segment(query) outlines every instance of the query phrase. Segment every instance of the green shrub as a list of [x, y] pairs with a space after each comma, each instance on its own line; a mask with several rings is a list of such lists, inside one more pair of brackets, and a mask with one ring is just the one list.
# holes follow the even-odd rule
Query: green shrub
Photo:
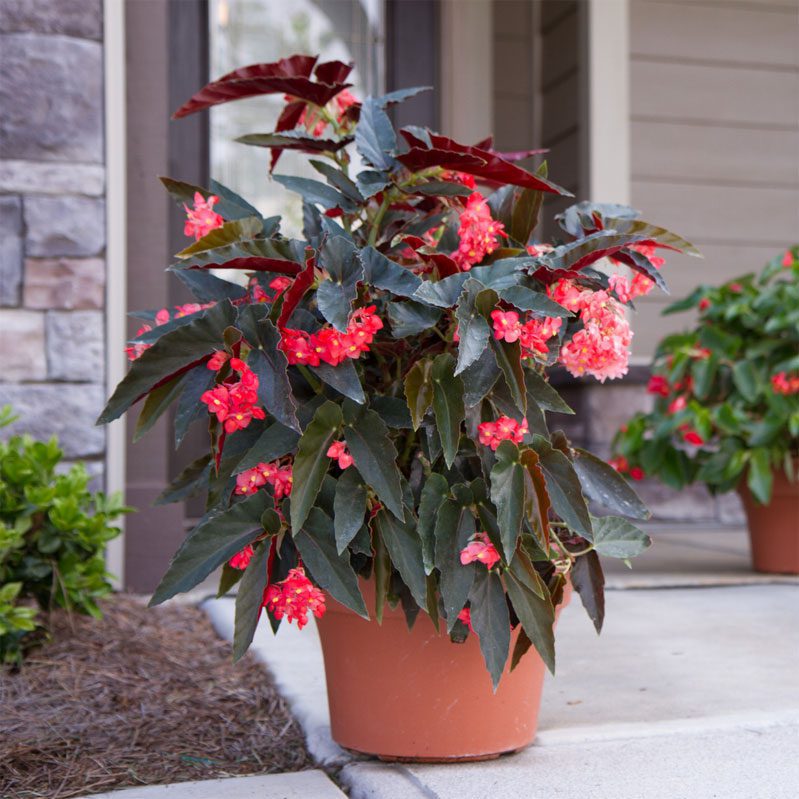
[[[104, 547], [121, 531], [109, 523], [126, 511], [119, 496], [106, 497], [103, 493], [92, 494], [88, 489], [90, 477], [82, 464], [74, 465], [62, 475], [56, 472], [63, 455], [55, 438], [45, 443], [24, 435], [15, 435], [0, 443], [0, 662], [18, 663], [27, 649], [46, 635], [45, 614], [55, 607], [99, 617], [97, 600], [111, 591], [110, 576], [105, 568]], [[0, 428], [13, 421], [10, 407], [0, 408]]]

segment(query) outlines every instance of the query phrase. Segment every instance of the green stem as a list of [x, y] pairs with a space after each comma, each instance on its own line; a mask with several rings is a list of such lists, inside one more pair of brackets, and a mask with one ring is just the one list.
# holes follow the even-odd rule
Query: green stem
[[297, 368], [304, 377], [316, 394], [322, 394], [322, 387], [320, 382], [314, 377], [306, 366], [302, 364], [297, 364]]
[[390, 200], [389, 193], [385, 191], [382, 203], [372, 223], [371, 229], [369, 234], [368, 243], [370, 246], [374, 246], [378, 235], [380, 226], [390, 204]]

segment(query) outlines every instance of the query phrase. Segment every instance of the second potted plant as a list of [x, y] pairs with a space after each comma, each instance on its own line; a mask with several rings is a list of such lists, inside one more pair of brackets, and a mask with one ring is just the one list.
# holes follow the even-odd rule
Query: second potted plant
[[701, 287], [666, 311], [672, 313], [696, 308], [700, 315], [695, 329], [663, 339], [657, 351], [648, 390], [657, 396], [653, 412], [634, 416], [614, 440], [615, 464], [624, 471], [638, 469], [677, 489], [694, 482], [704, 483], [714, 494], [738, 490], [747, 513], [754, 569], [761, 572], [799, 574], [799, 247], [794, 247], [770, 261], [760, 275], [748, 274], [717, 287]]

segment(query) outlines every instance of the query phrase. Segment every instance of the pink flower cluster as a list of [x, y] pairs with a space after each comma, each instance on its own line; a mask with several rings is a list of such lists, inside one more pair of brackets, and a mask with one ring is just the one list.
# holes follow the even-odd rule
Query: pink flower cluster
[[264, 606], [279, 620], [286, 618], [289, 623], [296, 621], [300, 630], [307, 624], [309, 611], [317, 618], [322, 618], [326, 610], [325, 597], [322, 591], [315, 587], [307, 577], [303, 567], [300, 566], [289, 571], [288, 575], [283, 581], [269, 585], [264, 594]]
[[352, 465], [354, 461], [346, 446], [345, 442], [341, 441], [336, 441], [328, 449], [326, 453], [327, 457], [337, 460], [339, 468], [343, 470]]
[[[315, 137], [321, 137], [328, 125], [328, 121], [319, 109], [305, 105], [297, 124], [303, 127]], [[327, 105], [326, 109], [340, 124], [344, 121], [345, 113], [358, 100], [346, 89], [337, 94]], [[294, 101], [292, 97], [288, 95], [284, 98], [289, 102]]]
[[485, 256], [495, 251], [499, 245], [498, 236], [506, 236], [503, 223], [493, 219], [485, 198], [478, 192], [473, 192], [468, 199], [465, 208], [460, 215], [460, 225], [458, 231], [459, 245], [456, 251], [452, 253], [452, 257], [461, 271], [468, 271], [476, 264], [480, 263]]
[[522, 357], [535, 357], [536, 353], [548, 354], [547, 341], [558, 333], [562, 325], [562, 319], [558, 317], [550, 317], [540, 318], [532, 317], [523, 323], [520, 320], [519, 314], [514, 311], [503, 311], [498, 309], [491, 312], [494, 336], [498, 340], [504, 340], [511, 343], [519, 340], [522, 350]]
[[189, 208], [184, 202], [184, 207], [187, 217], [184, 227], [184, 235], [194, 237], [196, 241], [202, 238], [213, 230], [224, 224], [224, 218], [213, 210], [213, 206], [219, 201], [219, 197], [215, 195], [209, 195], [206, 201], [200, 192], [195, 192], [193, 208]]
[[622, 474], [627, 473], [634, 480], [638, 481], [643, 479], [645, 475], [644, 471], [639, 467], [630, 467], [627, 459], [623, 456], [618, 456], [608, 461], [608, 464], [618, 472]]
[[457, 619], [463, 623], [467, 627], [470, 632], [474, 632], [471, 621], [471, 614], [469, 608], [464, 607], [458, 614]]
[[781, 371], [771, 377], [772, 388], [777, 394], [790, 395], [799, 393], [799, 374], [789, 376], [785, 371]]
[[272, 279], [268, 286], [275, 291], [275, 295], [269, 295], [258, 282], [255, 277], [251, 278], [249, 285], [252, 292], [253, 300], [259, 303], [272, 303], [276, 301], [281, 292], [290, 286], [293, 282], [289, 277], [279, 276]]
[[584, 326], [561, 348], [560, 361], [573, 376], [591, 375], [601, 382], [620, 377], [627, 373], [632, 332], [625, 316], [623, 306], [603, 290], [597, 291], [583, 290], [568, 280], [561, 280], [552, 287], [553, 300], [578, 313]]
[[792, 267], [795, 259], [791, 250], [789, 248], [783, 255], [782, 259], [781, 264], [783, 268], [787, 268]]
[[510, 440], [517, 444], [522, 444], [525, 435], [529, 432], [526, 420], [519, 422], [507, 416], [500, 416], [495, 422], [485, 422], [478, 425], [479, 442], [495, 451], [503, 440]]
[[270, 463], [260, 463], [255, 467], [244, 471], [237, 475], [234, 493], [238, 495], [250, 495], [255, 493], [267, 483], [273, 487], [275, 501], [291, 494], [293, 479], [291, 465], [283, 467], [277, 461]]
[[[631, 280], [619, 274], [612, 275], [609, 282], [610, 288], [615, 291], [621, 302], [625, 304], [638, 297], [648, 294], [655, 285], [654, 281], [639, 272], [634, 271]], [[629, 248], [645, 256], [656, 269], [660, 269], [665, 264], [665, 258], [655, 255], [656, 249], [654, 244], [641, 243], [630, 245]]]
[[318, 366], [322, 361], [336, 367], [347, 358], [358, 359], [362, 353], [367, 352], [377, 332], [384, 327], [381, 319], [375, 315], [375, 305], [356, 310], [352, 315], [346, 332], [342, 333], [331, 327], [326, 327], [315, 333], [310, 334], [304, 331], [287, 328], [283, 329], [280, 349], [286, 354], [289, 364], [300, 364]]
[[486, 532], [478, 532], [471, 538], [469, 543], [460, 551], [460, 560], [462, 565], [467, 565], [473, 562], [478, 562], [483, 564], [490, 570], [494, 565], [500, 561], [500, 556], [493, 544], [491, 542]]
[[[168, 308], [160, 309], [156, 314], [154, 319], [155, 327], [160, 326], [174, 319], [180, 318], [206, 309], [214, 305], [214, 302], [204, 304], [192, 303], [176, 306], [174, 315], [171, 314]], [[125, 349], [128, 359], [132, 361], [138, 359], [144, 351], [150, 348], [152, 344], [139, 342], [135, 342], [128, 345]], [[153, 329], [153, 325], [145, 324], [138, 329], [135, 336], [137, 337]]]
[[254, 553], [253, 547], [251, 545], [247, 545], [229, 560], [228, 563], [230, 567], [239, 570], [245, 570], [249, 564]]
[[[231, 369], [241, 377], [237, 382], [231, 378], [201, 395], [201, 401], [207, 405], [209, 413], [216, 415], [218, 421], [224, 425], [225, 432], [229, 434], [247, 427], [253, 418], [265, 419], [265, 411], [256, 405], [259, 382], [257, 375], [239, 358], [230, 358]], [[227, 359], [221, 357], [216, 352], [212, 359], [219, 363], [219, 369]]]

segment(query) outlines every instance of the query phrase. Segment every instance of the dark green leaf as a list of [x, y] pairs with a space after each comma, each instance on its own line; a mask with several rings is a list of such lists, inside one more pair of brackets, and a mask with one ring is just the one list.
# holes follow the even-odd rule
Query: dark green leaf
[[194, 461], [185, 468], [154, 501], [155, 506], [181, 501], [200, 492], [208, 485], [211, 470], [210, 461], [210, 455], [205, 454]]
[[507, 562], [512, 559], [521, 530], [524, 513], [525, 488], [524, 477], [525, 470], [520, 462], [518, 448], [511, 441], [503, 441], [496, 451], [497, 461], [491, 472], [490, 478], [491, 486], [491, 499], [497, 509], [497, 519], [503, 551]]
[[767, 505], [771, 497], [773, 478], [773, 472], [770, 461], [769, 451], [764, 448], [755, 448], [751, 453], [747, 478], [747, 484], [751, 492], [760, 503]]
[[433, 389], [433, 408], [446, 464], [451, 468], [458, 450], [461, 427], [465, 414], [463, 399], [464, 392], [462, 379], [455, 375], [455, 359], [448, 353], [442, 353], [434, 359], [431, 374]]
[[273, 179], [289, 190], [299, 194], [306, 202], [319, 205], [325, 209], [340, 208], [346, 211], [352, 211], [356, 209], [354, 203], [337, 190], [326, 184], [309, 178], [274, 174]]
[[359, 404], [364, 404], [366, 400], [361, 382], [354, 364], [352, 360], [348, 359], [335, 367], [329, 364], [321, 363], [316, 367], [310, 367], [311, 371], [325, 383], [343, 395]]
[[442, 313], [440, 309], [412, 301], [405, 302], [389, 302], [387, 306], [392, 333], [395, 338], [403, 338], [416, 335], [434, 326], [440, 318]]
[[732, 371], [733, 380], [737, 389], [747, 402], [755, 402], [759, 392], [759, 378], [757, 369], [751, 361], [747, 360], [741, 360], [734, 364]]
[[549, 441], [538, 435], [533, 435], [532, 446], [539, 456], [541, 468], [545, 476], [547, 489], [554, 510], [572, 530], [591, 540], [592, 530], [591, 521], [582, 491], [580, 481], [571, 462], [561, 451], [553, 449]]
[[309, 570], [313, 580], [336, 600], [367, 620], [368, 614], [358, 584], [357, 577], [350, 564], [349, 551], [339, 556], [336, 546], [333, 524], [329, 517], [318, 508], [312, 508], [303, 529], [294, 535], [293, 539], [305, 566]]
[[431, 377], [433, 363], [429, 359], [416, 362], [406, 375], [404, 383], [404, 391], [414, 430], [418, 430], [433, 400], [433, 383]]
[[320, 173], [326, 178], [331, 185], [356, 204], [362, 204], [364, 199], [354, 182], [340, 169], [327, 162], [312, 159], [308, 162]]
[[263, 219], [254, 216], [227, 222], [220, 227], [214, 229], [201, 238], [179, 252], [176, 257], [183, 260], [192, 259], [195, 255], [243, 241], [254, 239], [263, 232]]
[[511, 343], [497, 340], [492, 337], [491, 343], [496, 360], [502, 372], [514, 403], [519, 412], [524, 416], [527, 411], [527, 397], [525, 383], [525, 371], [521, 363], [521, 349], [518, 341]]
[[390, 184], [388, 176], [385, 172], [379, 172], [370, 170], [366, 170], [359, 173], [356, 177], [357, 188], [366, 199], [370, 198], [384, 189]]
[[300, 437], [293, 465], [293, 482], [291, 498], [291, 525], [294, 532], [301, 530], [315, 501], [329, 467], [330, 461], [326, 454], [330, 446], [338, 437], [342, 423], [341, 407], [331, 401], [326, 401], [316, 412], [312, 420]]
[[541, 408], [548, 411], [567, 414], [575, 414], [572, 408], [563, 400], [558, 392], [540, 375], [536, 372], [529, 369], [525, 371], [525, 383], [527, 394]]
[[488, 314], [497, 304], [497, 293], [490, 289], [485, 289], [477, 280], [467, 280], [464, 284], [456, 314], [459, 325], [458, 359], [455, 374], [460, 374], [479, 359], [486, 348], [491, 332], [487, 318]]
[[345, 332], [348, 325], [352, 302], [357, 297], [357, 284], [364, 278], [364, 271], [353, 243], [343, 236], [335, 236], [326, 241], [320, 253], [320, 264], [328, 272], [329, 278], [320, 281], [316, 295], [318, 307], [325, 319], [341, 332]]
[[216, 376], [214, 371], [208, 369], [204, 364], [193, 369], [187, 373], [175, 412], [174, 426], [175, 430], [175, 444], [176, 448], [180, 446], [192, 422], [199, 418], [206, 417], [208, 413], [206, 405], [200, 401], [201, 395], [212, 387]]
[[500, 297], [522, 311], [528, 311], [538, 316], [553, 317], [567, 317], [572, 314], [564, 307], [550, 299], [545, 293], [533, 290], [521, 285], [517, 285], [501, 290]]
[[213, 182], [210, 190], [188, 183], [171, 179], [167, 177], [158, 178], [172, 197], [181, 207], [185, 204], [191, 208], [194, 204], [194, 194], [199, 192], [206, 201], [210, 195], [216, 194], [220, 199], [213, 209], [218, 213], [226, 220], [235, 220], [253, 216], [260, 216], [259, 212], [251, 205], [220, 184]]
[[398, 397], [394, 397], [379, 395], [374, 395], [370, 402], [370, 407], [377, 412], [389, 428], [390, 427], [397, 429], [412, 429], [412, 422], [406, 401]]
[[418, 533], [421, 541], [425, 574], [431, 575], [435, 564], [435, 528], [438, 511], [450, 492], [446, 477], [433, 471], [427, 478], [422, 489], [418, 512]]
[[541, 583], [543, 598], [510, 570], [505, 576], [505, 586], [515, 612], [520, 621], [524, 631], [540, 655], [550, 671], [554, 674], [555, 666], [554, 633], [553, 628], [555, 617], [554, 611], [549, 594], [545, 586]]
[[397, 453], [386, 426], [378, 414], [369, 408], [361, 407], [350, 401], [344, 401], [344, 433], [347, 445], [358, 470], [366, 482], [395, 516], [403, 519], [402, 494], [399, 471], [396, 465]]
[[297, 432], [286, 427], [278, 422], [275, 422], [266, 429], [243, 457], [236, 467], [236, 472], [238, 473], [254, 467], [260, 462], [270, 462], [282, 457], [295, 449], [300, 437]]
[[421, 284], [421, 280], [409, 269], [389, 259], [373, 247], [369, 246], [359, 252], [360, 261], [363, 267], [364, 278], [365, 282], [396, 295], [407, 297], [411, 297]]
[[601, 459], [584, 449], [576, 448], [577, 456], [573, 462], [574, 468], [580, 480], [584, 494], [590, 499], [611, 510], [636, 519], [648, 519], [651, 514], [627, 481], [614, 469]]
[[181, 374], [154, 389], [148, 395], [141, 409], [133, 436], [133, 443], [137, 442], [155, 423], [170, 406], [184, 388], [186, 374]]
[[472, 586], [477, 566], [473, 563], [462, 566], [460, 559], [460, 552], [468, 543], [470, 538], [475, 532], [475, 519], [470, 509], [462, 506], [452, 500], [445, 500], [441, 505], [438, 512], [435, 529], [435, 564], [440, 573], [440, 591], [447, 620], [447, 630], [451, 631], [459, 613], [465, 604]]
[[230, 566], [228, 562], [222, 565], [216, 598], [220, 598], [227, 595], [234, 586], [241, 580], [243, 573], [240, 569], [235, 569]]
[[694, 383], [694, 392], [699, 400], [703, 400], [707, 399], [713, 388], [714, 381], [719, 365], [719, 361], [713, 354], [708, 357], [696, 360], [692, 364], [691, 372]]
[[356, 149], [367, 162], [379, 170], [389, 170], [393, 163], [393, 157], [397, 144], [395, 132], [387, 115], [376, 98], [368, 96], [362, 103], [355, 139]]
[[192, 269], [188, 270], [176, 270], [171, 272], [192, 292], [199, 303], [217, 302], [227, 299], [234, 300], [243, 298], [247, 296], [247, 291], [244, 287], [213, 275], [209, 271]]
[[334, 527], [336, 543], [338, 553], [342, 554], [363, 525], [364, 517], [366, 510], [367, 490], [360, 475], [355, 468], [351, 466], [345, 470], [336, 483], [334, 506]]
[[501, 373], [492, 348], [486, 348], [477, 360], [459, 375], [464, 383], [464, 403], [467, 408], [474, 407], [486, 397], [496, 383]]
[[423, 303], [442, 308], [449, 308], [455, 305], [465, 282], [470, 276], [470, 272], [462, 272], [435, 282], [430, 280], [424, 281], [414, 294], [414, 298]]
[[261, 517], [274, 500], [267, 491], [260, 491], [224, 510], [206, 517], [190, 533], [173, 558], [167, 571], [153, 595], [149, 605], [157, 605], [177, 594], [189, 590], [197, 585], [214, 570], [251, 542], [261, 531]]
[[130, 371], [118, 386], [99, 418], [98, 423], [107, 423], [119, 417], [134, 403], [164, 380], [184, 370], [221, 347], [224, 330], [235, 323], [236, 310], [228, 300], [217, 304], [188, 324], [164, 335], [132, 363]]
[[261, 613], [264, 591], [268, 581], [267, 563], [272, 540], [268, 539], [256, 545], [254, 553], [240, 582], [235, 602], [235, 618], [234, 627], [233, 658], [234, 662], [238, 661], [245, 653], [252, 642]]
[[509, 651], [510, 639], [510, 622], [507, 603], [501, 580], [498, 575], [483, 569], [477, 572], [469, 596], [472, 626], [479, 639], [480, 647], [488, 670], [491, 676], [495, 692], [503, 674]]
[[[240, 219], [249, 216], [260, 216], [260, 212], [253, 206], [239, 195], [215, 179], [210, 180], [210, 190], [220, 198], [215, 210], [226, 219]], [[276, 232], [280, 217], [270, 217], [264, 221], [264, 235], [271, 236]]]
[[650, 537], [626, 520], [619, 516], [593, 517], [593, 542], [595, 550], [602, 555], [618, 558], [631, 558], [637, 556], [651, 545]]
[[375, 517], [375, 523], [393, 564], [418, 605], [423, 608], [426, 606], [426, 585], [421, 542], [416, 530], [412, 514], [408, 510], [403, 522], [382, 508]]
[[583, 605], [597, 632], [600, 632], [603, 624], [605, 609], [604, 587], [605, 581], [599, 557], [596, 552], [590, 551], [577, 558], [570, 573], [572, 584], [580, 596]]

